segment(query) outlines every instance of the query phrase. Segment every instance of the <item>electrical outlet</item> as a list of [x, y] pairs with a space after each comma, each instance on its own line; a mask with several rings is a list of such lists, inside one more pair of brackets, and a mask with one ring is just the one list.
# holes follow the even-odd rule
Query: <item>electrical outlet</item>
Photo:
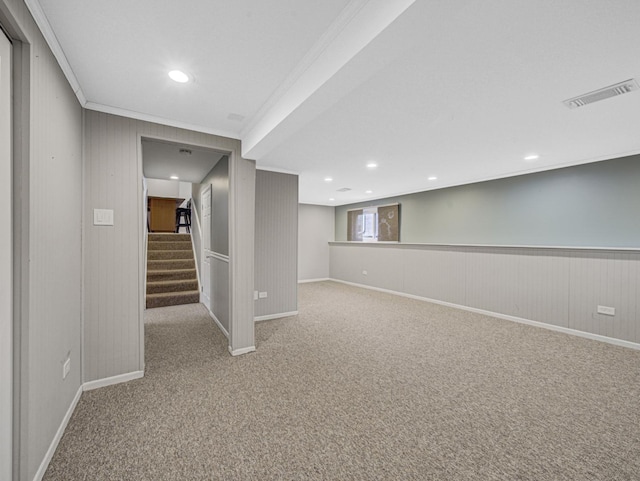
[[368, 271], [366, 270], [362, 270], [362, 275], [366, 275], [364, 276], [368, 275]]
[[71, 361], [70, 358], [67, 358], [64, 363], [63, 366], [63, 379], [65, 379], [69, 373], [70, 372], [71, 364], [70, 365]]
[[597, 312], [600, 314], [611, 316], [615, 316], [615, 308], [613, 307], [604, 306], [598, 305], [597, 308]]
[[261, 299], [266, 298], [268, 297], [267, 292], [259, 292], [259, 298]]

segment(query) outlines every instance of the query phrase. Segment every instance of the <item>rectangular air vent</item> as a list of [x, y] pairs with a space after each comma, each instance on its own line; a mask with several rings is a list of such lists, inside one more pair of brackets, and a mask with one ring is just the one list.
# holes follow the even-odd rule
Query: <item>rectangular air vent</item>
[[351, 190], [353, 189], [349, 188], [343, 187], [345, 188], [338, 189], [337, 192], [346, 192]]
[[640, 89], [635, 79], [629, 79], [629, 80], [616, 84], [570, 99], [566, 100], [563, 102], [567, 107], [572, 109], [584, 106], [602, 100], [634, 91]]

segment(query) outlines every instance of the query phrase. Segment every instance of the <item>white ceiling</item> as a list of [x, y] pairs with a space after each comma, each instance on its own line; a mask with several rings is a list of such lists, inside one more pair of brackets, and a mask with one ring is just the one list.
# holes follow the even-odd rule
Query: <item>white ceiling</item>
[[[640, 3], [636, 0], [537, 0], [528, 2], [453, 0], [445, 2], [421, 0], [326, 0], [319, 2], [292, 0], [191, 0], [183, 2], [52, 0], [26, 0], [84, 107], [242, 139], [244, 157], [256, 159], [258, 167], [300, 174], [300, 202], [335, 205], [595, 161], [640, 152], [640, 92], [634, 92], [570, 111], [561, 101], [631, 78], [640, 78]], [[175, 85], [165, 73], [179, 67], [195, 77], [195, 82]], [[533, 152], [540, 156], [535, 162], [522, 159]], [[370, 160], [379, 164], [375, 170], [365, 168]], [[240, 121], [227, 118], [231, 113], [245, 117]], [[342, 193], [335, 191], [345, 186], [353, 190]]]
[[200, 183], [220, 159], [226, 155], [214, 150], [188, 145], [142, 138], [142, 147], [143, 173], [146, 178], [170, 180], [172, 176], [177, 176], [182, 182]]

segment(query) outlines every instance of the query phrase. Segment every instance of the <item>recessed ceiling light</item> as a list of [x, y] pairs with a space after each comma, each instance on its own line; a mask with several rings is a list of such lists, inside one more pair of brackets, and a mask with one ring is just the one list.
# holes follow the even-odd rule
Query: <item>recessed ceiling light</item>
[[169, 179], [175, 180], [179, 180], [179, 177], [174, 175], [173, 175], [169, 177], [171, 178]]
[[539, 158], [539, 155], [535, 154], [532, 154], [525, 157], [524, 156], [524, 160], [530, 161], [531, 160], [535, 160]]
[[177, 82], [181, 83], [185, 83], [189, 81], [189, 76], [183, 72], [178, 70], [173, 70], [168, 73], [168, 74], [171, 79]]
[[435, 176], [431, 176], [427, 178], [429, 179], [427, 180], [432, 181], [437, 180], [437, 177]]
[[367, 194], [370, 194], [374, 192], [372, 190], [368, 190], [364, 192]]
[[373, 162], [370, 162], [367, 164], [367, 168], [373, 169], [377, 167], [377, 163]]
[[332, 182], [333, 180], [333, 178], [329, 177], [325, 177], [324, 180], [326, 182]]
[[329, 201], [335, 201], [335, 199], [333, 198], [329, 198]]

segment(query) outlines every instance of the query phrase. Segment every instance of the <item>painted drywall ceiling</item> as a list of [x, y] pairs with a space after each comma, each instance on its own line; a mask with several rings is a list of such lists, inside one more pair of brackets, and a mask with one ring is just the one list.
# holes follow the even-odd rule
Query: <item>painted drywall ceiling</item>
[[199, 183], [225, 154], [209, 149], [188, 145], [142, 138], [143, 175], [148, 178], [171, 180], [171, 176], [177, 176], [179, 180], [184, 182]]
[[[258, 167], [300, 174], [300, 202], [335, 205], [595, 161], [640, 152], [640, 90], [571, 111], [561, 101], [631, 78], [640, 78], [640, 28], [640, 3], [636, 0], [581, 0], [520, 2], [457, 0], [443, 2], [404, 0], [364, 0], [313, 2], [270, 0], [164, 2], [138, 1], [85, 2], [77, 0], [26, 0], [85, 107], [241, 138], [244, 157], [256, 159]], [[175, 85], [165, 75], [170, 68], [182, 68], [196, 78], [194, 83]], [[229, 119], [231, 113], [245, 117], [241, 121]], [[523, 160], [532, 153], [540, 156], [535, 160]], [[368, 162], [377, 162], [375, 170], [365, 167]]]

